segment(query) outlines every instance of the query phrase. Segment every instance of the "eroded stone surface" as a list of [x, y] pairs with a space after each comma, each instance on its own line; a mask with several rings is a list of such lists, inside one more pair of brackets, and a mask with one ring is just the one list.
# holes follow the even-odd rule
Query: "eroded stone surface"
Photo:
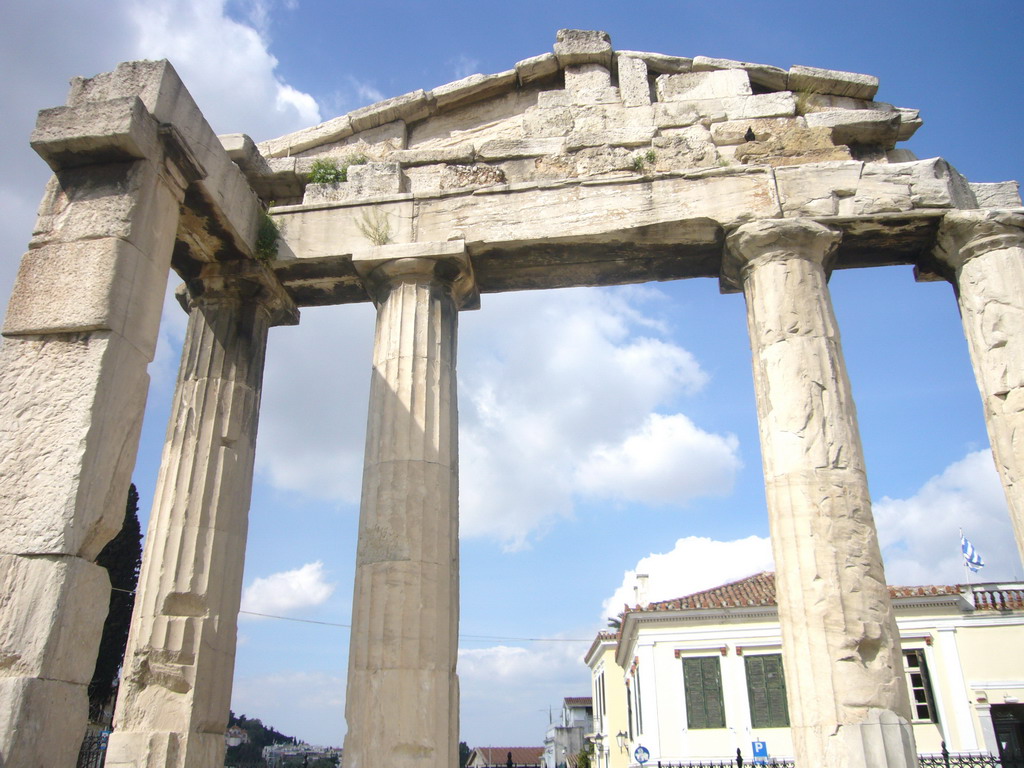
[[830, 767], [915, 764], [913, 737], [892, 747], [899, 756], [876, 764], [872, 747], [867, 761], [851, 752], [849, 733], [859, 733], [867, 743], [866, 723], [879, 715], [905, 725], [911, 713], [903, 676], [900, 645], [873, 520], [854, 406], [823, 266], [838, 243], [839, 233], [806, 219], [745, 224], [728, 237], [729, 256], [741, 281], [747, 307], [768, 509], [775, 560], [778, 603], [794, 750], [798, 765]]

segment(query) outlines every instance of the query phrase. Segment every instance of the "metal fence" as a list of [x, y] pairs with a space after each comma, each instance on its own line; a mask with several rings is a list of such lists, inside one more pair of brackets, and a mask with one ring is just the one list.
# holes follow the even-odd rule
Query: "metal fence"
[[109, 730], [98, 727], [90, 726], [87, 730], [81, 745], [77, 762], [77, 768], [103, 768], [105, 761], [107, 742]]
[[[1024, 760], [1016, 759], [1002, 760], [998, 757], [989, 753], [948, 753], [943, 742], [941, 753], [918, 755], [919, 768], [1024, 768]], [[736, 758], [723, 758], [673, 763], [657, 761], [658, 768], [742, 768], [746, 765], [750, 768], [759, 768], [763, 766], [778, 768], [796, 768], [792, 758], [767, 758], [745, 759], [738, 749]]]

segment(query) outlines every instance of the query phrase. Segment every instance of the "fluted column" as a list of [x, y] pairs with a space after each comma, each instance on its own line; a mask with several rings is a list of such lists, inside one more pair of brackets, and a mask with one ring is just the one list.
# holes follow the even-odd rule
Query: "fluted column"
[[472, 299], [473, 286], [462, 242], [379, 247], [354, 256], [354, 262], [378, 307], [361, 503], [346, 706], [347, 732], [344, 749], [346, 768], [450, 768], [458, 762], [458, 685], [455, 671], [458, 639], [459, 588], [458, 575], [458, 498], [456, 360], [457, 311]]
[[189, 282], [189, 322], [146, 542], [142, 568], [116, 711], [115, 731], [110, 738], [106, 762], [108, 768], [210, 768], [222, 765], [230, 699], [256, 437], [267, 334], [272, 323], [297, 321], [294, 307], [269, 270], [256, 262], [206, 264], [199, 279]]
[[810, 220], [770, 220], [744, 225], [729, 236], [726, 271], [735, 274], [746, 299], [768, 511], [776, 570], [777, 593], [794, 748], [799, 768], [882, 768], [916, 765], [900, 645], [873, 520], [856, 417], [823, 265], [838, 244], [839, 234]]
[[964, 211], [948, 212], [941, 226], [936, 256], [953, 269], [963, 326], [984, 408], [985, 419], [993, 454], [1004, 488], [1022, 562], [1024, 558], [1024, 212]]

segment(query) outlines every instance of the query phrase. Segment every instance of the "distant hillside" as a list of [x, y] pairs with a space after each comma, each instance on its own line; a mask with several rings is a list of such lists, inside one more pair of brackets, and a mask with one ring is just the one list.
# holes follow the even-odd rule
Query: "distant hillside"
[[225, 765], [240, 764], [251, 766], [265, 766], [262, 756], [263, 747], [278, 743], [296, 743], [296, 738], [280, 733], [272, 727], [266, 726], [257, 718], [250, 719], [243, 714], [237, 716], [232, 712], [229, 712], [229, 727], [236, 725], [245, 730], [249, 736], [249, 742], [227, 748]]

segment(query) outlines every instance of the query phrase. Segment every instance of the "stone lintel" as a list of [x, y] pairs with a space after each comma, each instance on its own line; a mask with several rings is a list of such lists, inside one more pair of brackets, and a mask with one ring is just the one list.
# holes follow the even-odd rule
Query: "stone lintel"
[[934, 255], [940, 262], [958, 270], [966, 261], [994, 250], [1015, 247], [1024, 247], [1024, 209], [1012, 210], [955, 210], [946, 214], [940, 226]]
[[368, 294], [379, 304], [382, 291], [397, 282], [430, 279], [442, 280], [450, 285], [454, 301], [459, 309], [478, 309], [480, 305], [479, 293], [473, 273], [473, 268], [463, 240], [454, 240], [446, 242], [432, 242], [397, 244], [378, 246], [356, 251], [352, 256], [352, 263], [363, 282]]
[[236, 298], [263, 303], [269, 311], [272, 325], [298, 325], [300, 316], [298, 308], [271, 268], [260, 262], [244, 260], [225, 262], [213, 262], [204, 264], [199, 275], [176, 288], [176, 298], [186, 312], [190, 312], [194, 305], [201, 302]]
[[769, 261], [798, 258], [821, 264], [827, 273], [831, 270], [831, 263], [842, 236], [841, 232], [810, 219], [795, 218], [764, 220], [742, 225], [727, 236], [720, 283], [722, 293], [732, 293], [741, 291], [745, 272], [757, 264]]

